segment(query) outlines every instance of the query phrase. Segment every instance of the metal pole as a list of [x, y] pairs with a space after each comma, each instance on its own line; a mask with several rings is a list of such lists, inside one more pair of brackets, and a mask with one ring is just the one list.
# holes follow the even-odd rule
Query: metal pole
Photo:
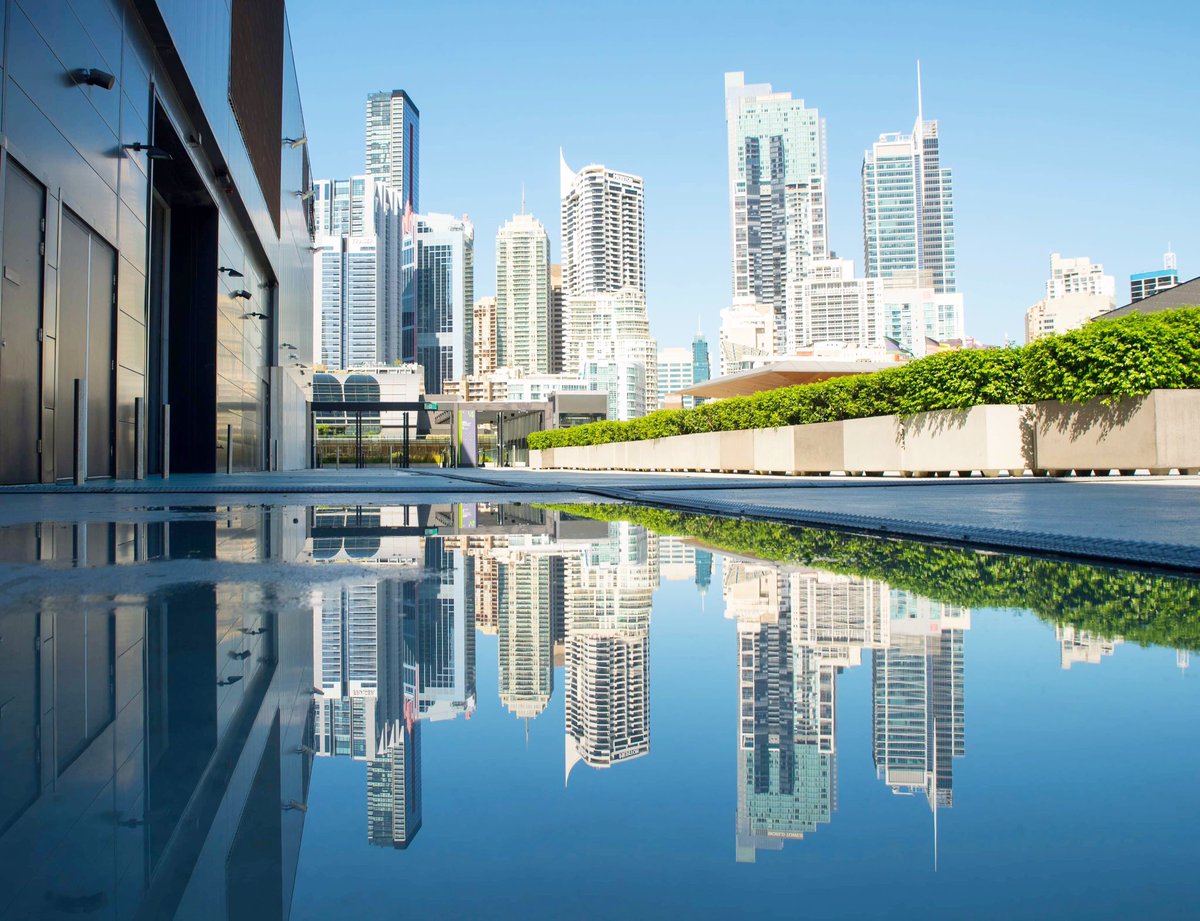
[[233, 424], [227, 424], [226, 441], [226, 474], [232, 474], [233, 470]]
[[273, 471], [278, 471], [278, 439], [272, 439], [271, 448], [271, 455], [269, 469]]
[[146, 447], [145, 442], [145, 413], [144, 398], [135, 396], [134, 404], [135, 426], [135, 472], [134, 479], [139, 480], [144, 480], [146, 475], [145, 464]]
[[162, 476], [164, 480], [169, 478], [170, 474], [170, 426], [171, 416], [169, 404], [163, 404], [162, 409]]
[[497, 466], [501, 467], [505, 466], [504, 462], [505, 458], [504, 443], [504, 414], [502, 410], [498, 415], [497, 434], [498, 460]]
[[87, 480], [87, 381], [82, 379], [74, 379], [74, 485], [81, 485]]
[[361, 469], [365, 467], [363, 447], [362, 410], [356, 410], [355, 435], [355, 465], [356, 469]]
[[403, 415], [403, 444], [402, 467], [407, 469], [410, 465], [409, 424], [409, 417], [407, 411]]

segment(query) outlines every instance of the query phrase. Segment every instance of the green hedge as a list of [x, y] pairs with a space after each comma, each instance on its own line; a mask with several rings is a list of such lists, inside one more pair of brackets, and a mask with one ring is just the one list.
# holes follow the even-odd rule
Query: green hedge
[[658, 534], [688, 537], [719, 550], [760, 559], [804, 565], [845, 575], [878, 580], [938, 601], [969, 608], [993, 607], [1030, 609], [1039, 619], [1056, 624], [1069, 624], [1107, 638], [1119, 636], [1142, 645], [1158, 645], [1200, 652], [1200, 583], [1197, 579], [1017, 555], [986, 553], [903, 540], [876, 538], [770, 522], [729, 519], [639, 506], [558, 504], [543, 506], [580, 517], [609, 521], [629, 521], [646, 527]]
[[1043, 338], [1023, 347], [944, 352], [881, 371], [757, 393], [703, 404], [691, 410], [662, 410], [628, 422], [607, 421], [530, 434], [529, 447], [535, 449], [587, 445], [665, 437], [673, 435], [793, 425], [948, 409], [965, 409], [976, 405], [1025, 403], [1039, 400], [1086, 401], [1099, 397], [1110, 401], [1162, 388], [1200, 388], [1200, 308], [1190, 307], [1166, 312], [1099, 321], [1062, 335]]

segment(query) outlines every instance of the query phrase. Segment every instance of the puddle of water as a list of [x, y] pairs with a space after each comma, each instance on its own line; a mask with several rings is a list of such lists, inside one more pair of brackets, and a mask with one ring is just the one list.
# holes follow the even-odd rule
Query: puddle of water
[[365, 917], [383, 905], [430, 917], [631, 917], [819, 914], [826, 917], [1186, 916], [1200, 891], [1194, 871], [1200, 698], [1189, 655], [1200, 648], [1200, 583], [1187, 578], [623, 506], [474, 505], [145, 509], [120, 521], [44, 522], [0, 530], [0, 917], [294, 918]]

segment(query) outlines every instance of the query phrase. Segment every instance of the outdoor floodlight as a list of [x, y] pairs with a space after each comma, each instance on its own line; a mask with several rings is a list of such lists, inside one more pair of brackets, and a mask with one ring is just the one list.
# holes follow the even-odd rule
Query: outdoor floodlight
[[111, 90], [115, 84], [115, 75], [95, 68], [78, 68], [70, 71], [70, 78], [78, 85], [94, 86], [107, 90]]

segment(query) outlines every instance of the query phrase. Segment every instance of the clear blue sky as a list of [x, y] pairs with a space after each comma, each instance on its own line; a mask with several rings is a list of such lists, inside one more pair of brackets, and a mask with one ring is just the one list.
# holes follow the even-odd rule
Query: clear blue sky
[[323, 178], [363, 172], [364, 98], [369, 91], [403, 87], [421, 109], [421, 210], [466, 214], [476, 223], [476, 296], [494, 292], [494, 237], [499, 225], [518, 209], [524, 182], [528, 209], [545, 223], [558, 261], [558, 148], [574, 168], [593, 162], [640, 174], [646, 182], [648, 312], [660, 346], [687, 344], [699, 318], [711, 343], [730, 297], [727, 179], [722, 73], [742, 69], [750, 82], [769, 82], [818, 107], [828, 124], [831, 245], [862, 270], [859, 170], [864, 149], [882, 132], [910, 130], [915, 117], [915, 59], [923, 61], [925, 114], [941, 123], [943, 162], [954, 170], [959, 284], [965, 299], [967, 332], [989, 341], [1023, 337], [1023, 310], [1042, 295], [1051, 251], [1091, 257], [1117, 278], [1118, 304], [1127, 301], [1129, 273], [1157, 268], [1169, 240], [1178, 254], [1181, 277], [1200, 276], [1200, 92], [1192, 41], [1200, 27], [1200, 7], [1172, 0], [1152, 6], [1125, 2], [1009, 3], [1001, 7], [961, 3], [659, 2], [410, 2], [406, 0], [289, 0], [288, 6], [315, 177]]

